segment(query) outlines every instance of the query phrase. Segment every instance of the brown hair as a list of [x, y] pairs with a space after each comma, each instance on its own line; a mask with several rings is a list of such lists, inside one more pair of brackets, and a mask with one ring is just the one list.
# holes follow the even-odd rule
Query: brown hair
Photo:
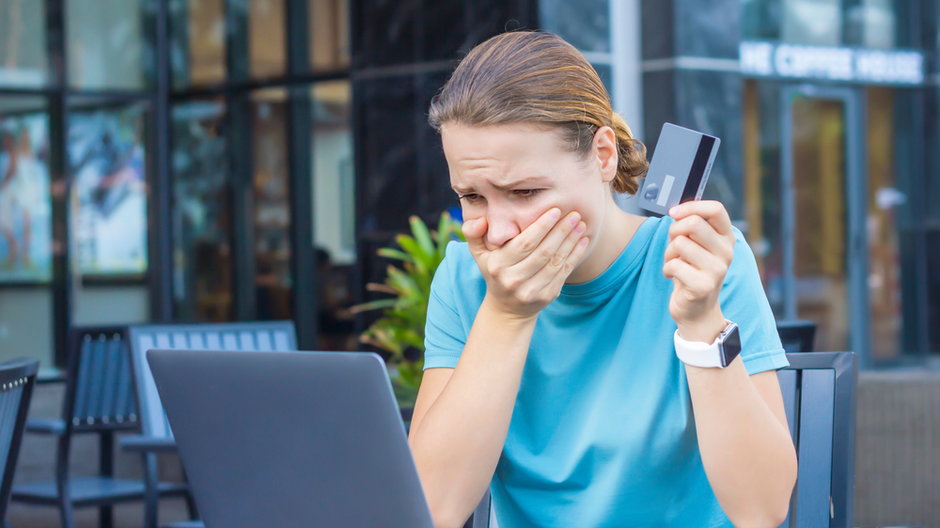
[[480, 126], [525, 122], [551, 125], [561, 130], [564, 140], [570, 144], [572, 151], [585, 155], [590, 152], [595, 133], [602, 126], [611, 127], [616, 135], [618, 147], [618, 169], [611, 187], [618, 192], [634, 193], [638, 190], [637, 178], [645, 174], [648, 166], [645, 146], [634, 138], [628, 125], [611, 107], [610, 98], [596, 71], [578, 50], [556, 35], [544, 32], [516, 31], [497, 35], [474, 47], [460, 63], [450, 78], [430, 103], [429, 124], [439, 132], [443, 124], [450, 122]]

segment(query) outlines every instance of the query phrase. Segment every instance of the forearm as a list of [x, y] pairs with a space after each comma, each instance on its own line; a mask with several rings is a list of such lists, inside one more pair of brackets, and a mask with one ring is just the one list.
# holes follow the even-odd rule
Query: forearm
[[[742, 359], [738, 357], [725, 369], [685, 366], [693, 406], [699, 446], [704, 467], [710, 483], [724, 511], [736, 526], [777, 526], [786, 513], [796, 476], [796, 455], [789, 432], [764, 401], [745, 369]], [[723, 317], [720, 323], [698, 329], [680, 329], [680, 335], [686, 338], [707, 341], [715, 339], [723, 324]]]
[[515, 319], [496, 313], [485, 300], [478, 312], [459, 362], [449, 382], [418, 424], [413, 424], [409, 440], [424, 490], [432, 511], [461, 524], [468, 517], [488, 486], [503, 448], [518, 391], [522, 373], [535, 324], [535, 318]]

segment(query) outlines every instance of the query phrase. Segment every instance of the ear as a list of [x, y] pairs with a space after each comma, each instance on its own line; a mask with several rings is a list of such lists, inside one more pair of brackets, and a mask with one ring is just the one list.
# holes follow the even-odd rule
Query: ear
[[593, 152], [601, 174], [604, 183], [609, 183], [613, 181], [617, 174], [618, 160], [618, 148], [616, 135], [612, 128], [607, 126], [602, 126], [595, 133], [593, 141]]

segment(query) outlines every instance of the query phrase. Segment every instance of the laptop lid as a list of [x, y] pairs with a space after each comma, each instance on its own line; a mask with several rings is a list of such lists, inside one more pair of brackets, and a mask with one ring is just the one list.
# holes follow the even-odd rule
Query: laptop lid
[[162, 402], [171, 423], [198, 508], [208, 528], [332, 526], [349, 528], [398, 526], [433, 527], [383, 360], [373, 353], [309, 352], [261, 352], [150, 350], [147, 355]]

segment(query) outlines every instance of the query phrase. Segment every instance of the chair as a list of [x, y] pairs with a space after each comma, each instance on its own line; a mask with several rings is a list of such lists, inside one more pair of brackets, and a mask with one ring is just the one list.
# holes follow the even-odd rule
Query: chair
[[784, 348], [787, 353], [800, 352], [809, 352], [813, 350], [816, 327], [816, 323], [808, 320], [783, 320], [777, 322], [777, 330]]
[[[799, 462], [797, 482], [787, 519], [779, 528], [849, 528], [853, 527], [855, 395], [857, 372], [857, 360], [852, 352], [812, 352], [786, 354], [791, 366], [780, 370], [778, 374], [791, 433], [797, 448]], [[472, 528], [497, 528], [488, 491], [472, 516]]]
[[[135, 325], [128, 328], [128, 336], [135, 391], [140, 407], [141, 435], [122, 438], [122, 446], [125, 450], [139, 453], [143, 459], [146, 488], [144, 528], [153, 528], [157, 526], [158, 503], [159, 499], [157, 453], [176, 453], [176, 444], [145, 356], [149, 349], [166, 349], [292, 351], [297, 349], [295, 328], [291, 321], [273, 321], [269, 322], [151, 325]], [[194, 528], [203, 526], [197, 520], [165, 525], [172, 528]], [[196, 510], [191, 495], [186, 494], [191, 516], [196, 517]]]
[[[136, 430], [138, 426], [136, 404], [132, 391], [126, 344], [122, 328], [110, 327], [106, 328], [77, 328], [70, 333], [69, 364], [66, 372], [65, 393], [61, 419], [29, 419], [26, 425], [27, 432], [54, 436], [58, 439], [54, 480], [16, 485], [12, 492], [12, 501], [29, 504], [58, 506], [62, 528], [74, 527], [73, 509], [87, 507], [99, 507], [100, 526], [109, 527], [113, 525], [112, 506], [118, 503], [144, 499], [144, 481], [114, 477], [114, 435], [119, 432]], [[73, 435], [91, 433], [99, 435], [99, 474], [95, 476], [72, 476], [70, 469], [70, 458]], [[185, 487], [160, 482], [156, 489], [162, 495], [179, 495], [185, 492]]]
[[37, 374], [39, 362], [35, 360], [19, 359], [0, 364], [0, 465], [4, 471], [0, 480], [0, 519], [4, 519], [4, 526], [10, 526], [5, 521], [20, 446], [25, 428], [26, 419]]

